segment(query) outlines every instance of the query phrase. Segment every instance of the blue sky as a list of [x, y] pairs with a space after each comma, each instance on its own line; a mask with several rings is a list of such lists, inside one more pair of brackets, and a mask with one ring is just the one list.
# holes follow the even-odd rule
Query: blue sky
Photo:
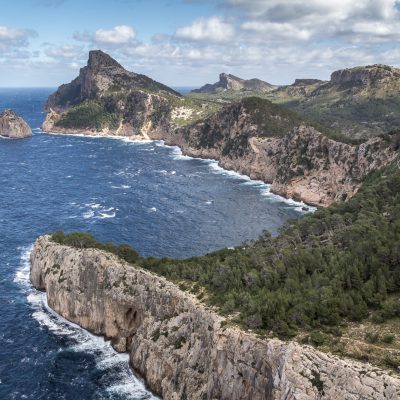
[[363, 64], [383, 63], [397, 66], [400, 59], [400, 21], [397, 0], [156, 0], [13, 0], [2, 6], [0, 18], [0, 86], [57, 86], [74, 78], [85, 63], [89, 49], [101, 49], [111, 54], [128, 69], [147, 74], [153, 78], [172, 86], [197, 86], [217, 80], [220, 72], [232, 73], [245, 78], [257, 77], [276, 84], [291, 83], [295, 78], [312, 77], [327, 79], [333, 70]]

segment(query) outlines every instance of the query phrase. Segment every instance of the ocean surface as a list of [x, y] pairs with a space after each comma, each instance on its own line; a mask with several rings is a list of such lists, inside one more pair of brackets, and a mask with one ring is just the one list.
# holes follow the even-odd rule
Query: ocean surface
[[275, 234], [287, 219], [303, 214], [301, 204], [285, 200], [270, 193], [269, 186], [223, 170], [215, 162], [184, 157], [177, 148], [164, 146], [162, 142], [137, 143], [121, 139], [94, 138], [43, 134], [39, 128], [44, 118], [43, 104], [52, 89], [0, 89], [0, 110], [12, 108], [23, 116], [33, 129], [35, 136], [21, 140], [0, 139], [0, 399], [151, 399], [155, 397], [145, 389], [143, 382], [132, 374], [128, 366], [127, 356], [115, 353], [108, 343], [65, 321], [47, 308], [44, 294], [33, 289], [29, 283], [29, 253], [36, 236], [57, 230], [91, 232], [100, 240], [129, 243], [144, 255], [177, 257], [181, 258], [201, 254], [256, 238], [266, 228]]

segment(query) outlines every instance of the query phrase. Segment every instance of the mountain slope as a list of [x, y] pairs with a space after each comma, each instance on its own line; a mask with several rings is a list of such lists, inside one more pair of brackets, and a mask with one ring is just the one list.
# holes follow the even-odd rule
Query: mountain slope
[[363, 138], [387, 132], [400, 126], [400, 69], [379, 64], [365, 67], [358, 67], [336, 71], [332, 73], [330, 81], [308, 81], [300, 80], [291, 85], [279, 88], [268, 96], [271, 101], [276, 102], [319, 121], [322, 125], [338, 130], [347, 135], [354, 138]]
[[180, 146], [184, 154], [196, 157], [217, 159], [222, 167], [242, 173], [256, 179], [272, 184], [272, 192], [318, 206], [327, 206], [333, 202], [345, 200], [356, 193], [364, 178], [368, 173], [389, 163], [396, 157], [398, 147], [399, 135], [396, 131], [391, 135], [373, 138], [362, 144], [345, 143], [336, 137], [319, 131], [310, 121], [296, 113], [278, 106], [267, 100], [254, 97], [245, 99], [224, 107], [216, 113], [197, 123], [167, 132], [156, 138], [165, 140], [167, 144]]
[[[90, 51], [87, 66], [81, 69], [78, 77], [68, 84], [60, 86], [56, 92], [49, 97], [45, 108], [48, 114], [42, 130], [69, 133], [77, 133], [134, 136], [148, 137], [148, 132], [160, 130], [167, 130], [173, 121], [180, 118], [185, 122], [191, 118], [195, 119], [208, 112], [208, 108], [191, 101], [187, 101], [176, 91], [143, 75], [127, 71], [116, 61], [101, 51]], [[185, 118], [187, 112], [190, 117]]]

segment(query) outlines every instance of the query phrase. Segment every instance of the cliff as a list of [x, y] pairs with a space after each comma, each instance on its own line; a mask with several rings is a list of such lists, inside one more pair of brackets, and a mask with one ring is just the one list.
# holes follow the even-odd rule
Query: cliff
[[13, 111], [8, 109], [0, 113], [0, 136], [15, 139], [23, 138], [31, 136], [32, 134], [31, 128], [29, 126], [24, 120]]
[[360, 145], [348, 144], [332, 139], [311, 126], [306, 125], [307, 121], [296, 114], [272, 104], [267, 100], [248, 98], [224, 108], [220, 111], [201, 122], [153, 137], [165, 140], [167, 144], [180, 146], [184, 154], [196, 157], [217, 159], [222, 167], [242, 173], [256, 179], [272, 184], [272, 191], [283, 196], [296, 199], [317, 206], [326, 206], [337, 201], [342, 201], [354, 195], [367, 174], [387, 164], [396, 157], [398, 146], [399, 134], [385, 137], [375, 137]]
[[68, 84], [62, 85], [49, 98], [45, 107], [48, 114], [42, 127], [45, 132], [55, 132], [111, 135], [132, 136], [146, 136], [149, 131], [163, 130], [167, 129], [170, 121], [171, 101], [179, 102], [181, 95], [163, 84], [157, 82], [146, 76], [127, 71], [116, 61], [101, 51], [90, 51], [87, 66], [81, 69], [78, 77]]
[[93, 249], [76, 249], [51, 242], [47, 235], [37, 239], [31, 255], [31, 282], [37, 289], [46, 290], [49, 306], [65, 318], [80, 325], [96, 334], [106, 336], [119, 351], [128, 351], [132, 367], [145, 377], [150, 388], [165, 399], [224, 399], [236, 400], [243, 399], [261, 400], [284, 399], [288, 400], [327, 399], [398, 399], [400, 394], [400, 380], [380, 369], [366, 364], [339, 358], [293, 342], [285, 342], [274, 339], [263, 339], [254, 334], [224, 324], [224, 319], [191, 295], [180, 290], [177, 286], [154, 274], [125, 263], [108, 253]]
[[265, 93], [270, 92], [277, 87], [259, 79], [255, 79], [245, 80], [230, 74], [221, 73], [219, 77], [219, 81], [213, 84], [207, 84], [202, 87], [198, 89], [193, 90], [192, 93], [214, 93], [227, 90], [228, 91], [249, 91]]
[[[47, 132], [80, 133], [91, 135], [116, 135], [127, 136], [137, 139], [156, 139], [165, 140], [167, 144], [178, 145], [186, 155], [217, 159], [224, 168], [237, 171], [272, 184], [272, 190], [279, 194], [319, 206], [325, 206], [352, 196], [357, 190], [364, 177], [371, 171], [385, 165], [393, 159], [396, 147], [390, 142], [397, 139], [372, 138], [362, 145], [351, 145], [352, 140], [342, 135], [332, 135], [319, 128], [304, 115], [309, 113], [309, 107], [300, 115], [259, 97], [247, 97], [230, 104], [221, 103], [181, 96], [172, 90], [142, 75], [129, 72], [105, 53], [95, 51], [90, 53], [87, 66], [81, 69], [79, 76], [69, 84], [61, 86], [49, 99], [46, 106], [48, 113], [42, 129]], [[330, 84], [316, 80], [298, 80], [290, 87], [271, 92], [271, 96], [277, 93], [306, 98], [318, 105], [328, 86], [336, 88], [348, 81], [348, 72], [341, 72]], [[260, 90], [259, 82], [244, 81], [230, 75], [222, 74], [217, 87], [228, 88], [230, 93], [245, 87]], [[368, 72], [381, 78], [388, 71], [382, 67], [375, 67], [386, 72]], [[356, 70], [352, 79], [358, 81], [365, 73]]]

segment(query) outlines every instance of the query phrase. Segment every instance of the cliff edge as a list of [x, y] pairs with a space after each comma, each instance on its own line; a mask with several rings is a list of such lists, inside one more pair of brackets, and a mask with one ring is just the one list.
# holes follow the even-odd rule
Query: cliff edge
[[224, 319], [189, 294], [163, 278], [124, 262], [109, 253], [94, 249], [76, 249], [52, 242], [49, 236], [43, 236], [37, 239], [31, 255], [31, 281], [35, 288], [47, 291], [48, 305], [65, 318], [95, 333], [109, 338], [116, 349], [129, 352], [131, 366], [143, 376], [152, 390], [166, 399], [276, 400], [355, 399], [398, 400], [400, 393], [400, 380], [384, 371], [364, 363], [342, 359], [293, 342], [285, 342], [274, 339], [263, 339], [254, 334], [225, 324]]

